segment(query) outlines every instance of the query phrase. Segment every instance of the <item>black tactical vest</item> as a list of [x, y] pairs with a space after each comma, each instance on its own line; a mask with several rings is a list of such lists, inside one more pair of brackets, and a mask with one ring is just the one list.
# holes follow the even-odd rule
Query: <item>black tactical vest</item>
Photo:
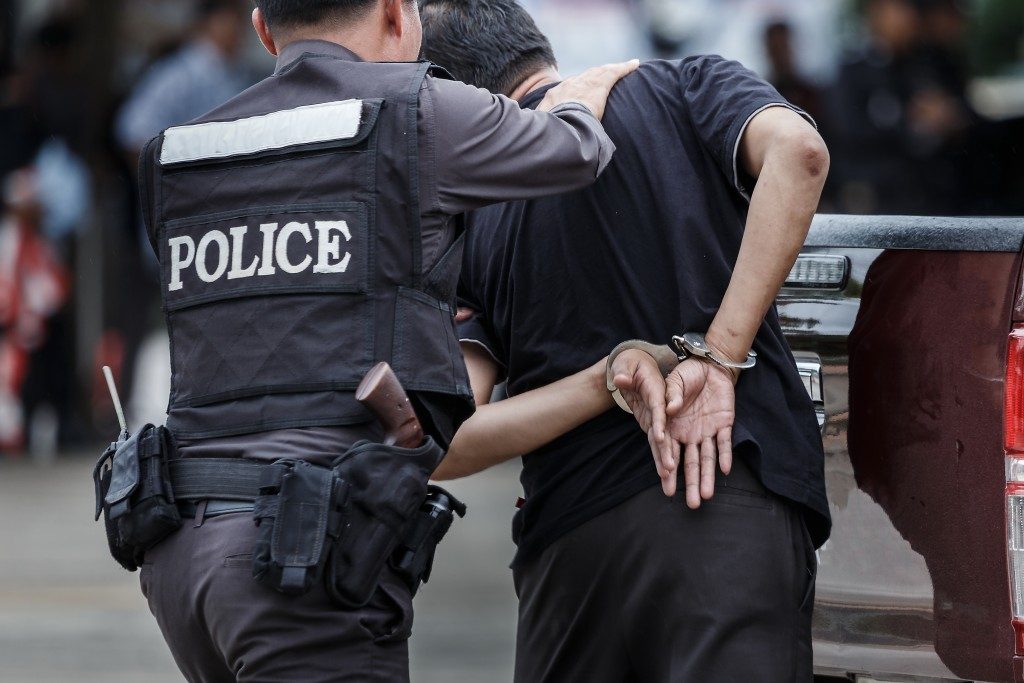
[[417, 115], [420, 89], [430, 64], [356, 62], [307, 53], [284, 69], [194, 122], [166, 130], [144, 149], [140, 177], [147, 229], [160, 263], [162, 292], [170, 340], [172, 375], [168, 427], [184, 438], [206, 438], [286, 428], [354, 424], [371, 419], [352, 395], [363, 375], [379, 360], [389, 361], [407, 390], [448, 395], [462, 418], [472, 410], [472, 398], [453, 323], [454, 296], [461, 256], [460, 239], [426, 276], [421, 261]]

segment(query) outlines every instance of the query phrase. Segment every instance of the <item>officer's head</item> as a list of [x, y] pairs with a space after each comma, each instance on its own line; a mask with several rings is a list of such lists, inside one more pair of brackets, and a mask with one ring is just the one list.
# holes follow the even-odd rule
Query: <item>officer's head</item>
[[495, 93], [509, 95], [528, 78], [542, 70], [555, 67], [556, 63], [551, 44], [526, 11], [516, 0], [420, 0], [423, 25], [424, 56], [449, 70], [457, 79]]
[[416, 0], [257, 0], [252, 19], [254, 27], [265, 47], [275, 56], [284, 45], [297, 40], [320, 39], [342, 44], [368, 61], [414, 61], [420, 52], [422, 33]]

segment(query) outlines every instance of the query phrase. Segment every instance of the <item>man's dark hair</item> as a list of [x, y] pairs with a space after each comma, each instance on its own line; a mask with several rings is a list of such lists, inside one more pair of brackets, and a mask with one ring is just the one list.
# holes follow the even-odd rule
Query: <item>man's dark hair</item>
[[556, 66], [556, 61], [550, 43], [523, 7], [515, 0], [421, 0], [420, 5], [423, 27], [423, 53], [426, 58], [446, 68], [460, 81], [495, 92], [508, 95], [529, 76], [541, 69]]
[[315, 26], [326, 24], [341, 24], [347, 21], [363, 16], [378, 0], [255, 0], [267, 23], [273, 28], [293, 28]]

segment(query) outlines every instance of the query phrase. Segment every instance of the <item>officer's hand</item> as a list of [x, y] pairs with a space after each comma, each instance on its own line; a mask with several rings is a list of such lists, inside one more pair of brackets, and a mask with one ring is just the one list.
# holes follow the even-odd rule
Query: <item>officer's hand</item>
[[714, 494], [716, 460], [724, 473], [728, 475], [732, 465], [732, 430], [735, 414], [734, 373], [715, 364], [692, 358], [679, 364], [666, 378], [668, 427], [670, 437], [682, 444], [685, 449], [683, 468], [685, 477], [686, 503], [692, 509], [699, 508], [702, 499], [709, 500]]
[[576, 76], [570, 77], [548, 91], [538, 108], [539, 111], [549, 111], [558, 105], [569, 102], [575, 102], [585, 105], [599, 120], [603, 117], [606, 103], [612, 88], [620, 79], [639, 68], [639, 59], [626, 62], [606, 65], [589, 69]]
[[655, 464], [666, 495], [672, 496], [675, 491], [676, 471], [679, 458], [679, 443], [668, 437], [666, 430], [666, 385], [658, 365], [650, 355], [637, 349], [628, 349], [618, 354], [612, 364], [613, 381], [631, 410], [639, 425], [647, 434]]
[[459, 306], [457, 309], [455, 316], [455, 322], [458, 323], [464, 322], [470, 319], [478, 313], [476, 311], [468, 307]]

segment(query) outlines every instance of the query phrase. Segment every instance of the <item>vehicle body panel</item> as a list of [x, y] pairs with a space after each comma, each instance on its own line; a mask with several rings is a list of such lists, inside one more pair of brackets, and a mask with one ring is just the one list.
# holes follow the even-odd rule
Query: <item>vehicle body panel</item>
[[1017, 219], [951, 219], [825, 216], [817, 218], [804, 253], [847, 256], [850, 275], [842, 291], [784, 290], [777, 303], [783, 328], [797, 356], [818, 355], [823, 372], [825, 472], [834, 524], [833, 537], [821, 548], [814, 627], [816, 671], [831, 674], [906, 675], [950, 680], [1023, 681], [1015, 658], [1006, 561], [1005, 484], [1002, 425], [1006, 340], [1014, 318], [1024, 316], [1019, 289], [1024, 221]]

